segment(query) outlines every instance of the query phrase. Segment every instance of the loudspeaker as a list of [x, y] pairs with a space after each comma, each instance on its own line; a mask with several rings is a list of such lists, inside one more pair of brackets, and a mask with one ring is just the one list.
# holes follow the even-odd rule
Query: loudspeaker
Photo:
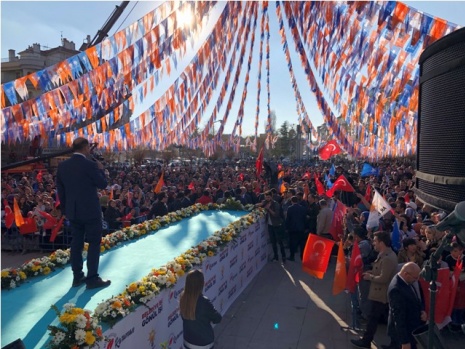
[[448, 212], [453, 211], [457, 203], [465, 200], [465, 27], [447, 35], [435, 42], [424, 50], [420, 57], [420, 80], [417, 143], [417, 161], [415, 191], [419, 199], [426, 204]]
[[1, 348], [4, 349], [26, 349], [26, 348], [22, 340], [20, 339], [18, 339], [10, 343], [3, 347]]

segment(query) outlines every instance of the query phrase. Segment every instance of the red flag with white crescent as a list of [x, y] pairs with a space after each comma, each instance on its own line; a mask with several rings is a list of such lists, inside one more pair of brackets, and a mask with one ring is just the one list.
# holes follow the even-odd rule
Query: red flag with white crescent
[[345, 177], [344, 175], [340, 175], [337, 179], [333, 184], [332, 188], [325, 192], [328, 197], [332, 197], [335, 191], [339, 190], [347, 192], [355, 192], [355, 190], [350, 183]]
[[342, 152], [342, 150], [338, 144], [335, 140], [331, 140], [318, 150], [319, 155], [322, 160], [327, 160], [333, 156], [338, 154]]
[[263, 151], [264, 153], [264, 146], [262, 146], [262, 147], [256, 161], [256, 174], [257, 178], [260, 177], [260, 176], [262, 172], [263, 162], [264, 156]]
[[[453, 281], [450, 276], [449, 268], [442, 268], [438, 270], [437, 278], [436, 282], [438, 290], [436, 295], [435, 314], [435, 322], [441, 328], [450, 321], [450, 316], [452, 310], [450, 306], [450, 298], [453, 288]], [[420, 277], [419, 282], [422, 288], [425, 301], [425, 310], [427, 314], [429, 314], [430, 308], [430, 300], [429, 283]]]
[[63, 226], [64, 216], [61, 217], [61, 218], [53, 229], [51, 233], [50, 240], [50, 242], [54, 242], [55, 239], [62, 227]]
[[325, 192], [324, 186], [323, 185], [319, 179], [316, 173], [314, 174], [314, 178], [317, 190], [318, 195], [322, 196]]
[[333, 217], [330, 228], [329, 232], [335, 241], [340, 241], [340, 235], [343, 235], [344, 224], [343, 220], [345, 215], [347, 211], [347, 208], [341, 201], [337, 200], [335, 208], [334, 207]]
[[356, 286], [360, 282], [364, 264], [362, 258], [358, 244], [359, 243], [354, 243], [352, 249], [351, 259], [350, 260], [348, 272], [346, 285], [346, 289], [351, 293], [355, 293]]
[[333, 240], [327, 239], [322, 237], [315, 234], [309, 234], [306, 245], [304, 250], [302, 264], [303, 270], [309, 274], [319, 279], [322, 279], [327, 269], [329, 260], [334, 242]]
[[5, 226], [8, 228], [10, 228], [15, 220], [15, 217], [13, 212], [10, 206], [7, 201], [8, 200], [4, 200], [5, 219]]

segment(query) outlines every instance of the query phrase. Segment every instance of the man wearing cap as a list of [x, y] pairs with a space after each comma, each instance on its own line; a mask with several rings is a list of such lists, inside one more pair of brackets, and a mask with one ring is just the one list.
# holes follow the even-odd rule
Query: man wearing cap
[[[87, 139], [79, 137], [74, 140], [73, 145], [74, 154], [71, 158], [60, 163], [57, 172], [57, 187], [62, 211], [70, 223], [72, 235], [71, 248], [71, 263], [74, 276], [72, 286], [77, 287], [85, 282], [88, 289], [110, 286], [111, 281], [100, 278], [98, 272], [102, 231], [102, 214], [97, 189], [105, 189], [108, 185], [102, 163], [88, 159], [91, 155], [90, 143]], [[87, 278], [83, 272], [83, 259], [82, 254], [85, 239], [89, 244], [87, 258]]]

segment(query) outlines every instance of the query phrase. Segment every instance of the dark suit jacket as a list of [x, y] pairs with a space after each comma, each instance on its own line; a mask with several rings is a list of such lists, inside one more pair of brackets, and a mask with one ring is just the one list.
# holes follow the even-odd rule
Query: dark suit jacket
[[396, 339], [397, 343], [402, 344], [412, 343], [416, 341], [411, 334], [415, 329], [422, 325], [421, 316], [421, 311], [424, 309], [422, 301], [415, 294], [407, 283], [403, 281], [397, 273], [392, 280], [388, 288], [389, 313], [388, 324], [388, 335], [391, 337]]
[[58, 167], [57, 176], [57, 188], [62, 212], [71, 220], [75, 219], [84, 220], [100, 218], [102, 214], [101, 207], [97, 193], [97, 188], [104, 189], [108, 186], [103, 170], [99, 170], [96, 163], [78, 154], [74, 154], [71, 158], [60, 163]]
[[306, 214], [306, 208], [299, 204], [293, 204], [287, 209], [286, 224], [286, 228], [291, 232], [305, 232]]

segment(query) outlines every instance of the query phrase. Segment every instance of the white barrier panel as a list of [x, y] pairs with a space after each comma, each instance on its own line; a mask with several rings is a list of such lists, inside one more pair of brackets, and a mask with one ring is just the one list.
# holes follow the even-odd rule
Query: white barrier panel
[[[205, 278], [204, 293], [213, 303], [220, 313], [224, 315], [228, 309], [266, 263], [269, 250], [267, 228], [264, 217], [257, 222], [246, 228], [236, 240], [230, 242], [224, 249], [214, 256], [206, 258], [203, 262], [202, 268]], [[133, 312], [120, 321], [113, 327], [103, 333], [110, 341], [98, 343], [97, 348], [102, 349], [131, 349], [135, 348], [166, 349], [183, 349], [182, 321], [179, 311], [179, 301], [180, 295], [184, 288], [185, 276], [180, 278], [173, 288], [165, 289], [145, 306], [141, 305]]]

